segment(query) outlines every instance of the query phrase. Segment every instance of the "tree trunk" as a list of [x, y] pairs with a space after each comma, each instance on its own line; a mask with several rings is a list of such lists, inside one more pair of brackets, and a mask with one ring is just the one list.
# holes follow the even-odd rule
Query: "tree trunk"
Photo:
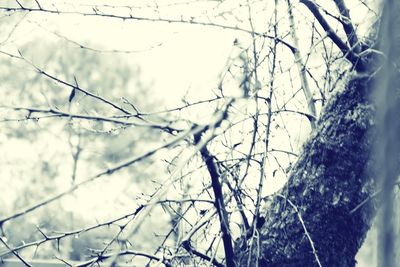
[[[239, 266], [312, 266], [355, 266], [355, 256], [363, 242], [377, 209], [378, 201], [371, 197], [376, 191], [376, 182], [372, 163], [377, 162], [376, 145], [392, 132], [397, 137], [400, 129], [397, 116], [400, 105], [399, 97], [398, 66], [400, 62], [398, 43], [399, 30], [393, 31], [386, 36], [382, 35], [386, 27], [384, 22], [379, 30], [379, 48], [387, 56], [381, 57], [378, 52], [375, 59], [363, 61], [359, 70], [366, 71], [366, 65], [371, 75], [356, 75], [349, 80], [345, 88], [332, 97], [322, 113], [316, 128], [304, 146], [303, 151], [292, 171], [285, 187], [271, 198], [265, 216], [265, 223], [260, 227], [258, 243], [242, 239], [236, 242], [236, 253]], [[390, 157], [398, 166], [399, 152], [398, 138], [394, 137], [384, 152], [386, 166]], [[371, 94], [373, 89], [379, 94], [389, 96], [383, 102], [378, 99], [372, 100]], [[376, 110], [386, 116], [391, 115], [391, 121], [387, 119], [376, 121]], [[399, 17], [393, 14], [387, 25], [397, 25], [393, 19]], [[392, 8], [384, 8], [383, 18], [390, 14]], [[387, 68], [381, 67], [386, 65], [381, 59], [388, 59]], [[390, 49], [383, 47], [382, 42], [386, 44]], [[250, 248], [248, 244], [259, 244]], [[388, 79], [383, 85], [382, 78]], [[399, 174], [397, 166], [395, 175]], [[382, 69], [378, 74], [373, 72]], [[375, 139], [378, 132], [381, 136]], [[383, 193], [388, 194], [390, 188]], [[390, 185], [393, 187], [393, 178]]]
[[369, 201], [354, 212], [352, 210], [372, 194], [374, 187], [374, 183], [368, 172], [368, 162], [370, 161], [372, 136], [369, 130], [373, 124], [373, 109], [369, 101], [369, 90], [372, 86], [370, 81], [366, 78], [354, 78], [348, 82], [346, 88], [331, 99], [319, 121], [317, 128], [310, 139], [305, 145], [301, 156], [294, 167], [287, 184], [280, 193], [274, 197], [266, 215], [266, 220], [260, 231], [260, 248], [252, 251], [243, 251], [243, 244], [236, 247], [241, 250], [238, 261], [242, 267], [249, 263], [254, 267], [254, 262], [257, 258], [261, 266], [354, 266], [356, 253], [362, 244], [370, 225], [374, 212], [373, 201]]
[[355, 78], [348, 82], [347, 86], [333, 97], [327, 105], [310, 140], [304, 145], [303, 152], [293, 169], [286, 186], [278, 194], [274, 196], [265, 216], [265, 222], [260, 229], [259, 248], [253, 248], [250, 252], [245, 241], [239, 241], [236, 246], [239, 266], [254, 266], [256, 261], [262, 266], [355, 266], [355, 256], [363, 242], [375, 212], [374, 201], [368, 201], [354, 212], [354, 209], [374, 192], [374, 180], [370, 176], [369, 164], [371, 156], [373, 139], [371, 129], [374, 124], [374, 110], [369, 97], [373, 82], [366, 78]]

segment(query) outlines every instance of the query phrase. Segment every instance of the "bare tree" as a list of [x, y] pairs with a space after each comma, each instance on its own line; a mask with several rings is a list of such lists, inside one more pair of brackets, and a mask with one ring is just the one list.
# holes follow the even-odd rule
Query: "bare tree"
[[[10, 1], [0, 7], [11, 23], [0, 52], [10, 65], [27, 72], [16, 74], [17, 83], [7, 75], [1, 78], [8, 81], [7, 95], [15, 100], [8, 104], [6, 95], [1, 103], [3, 122], [10, 133], [14, 133], [14, 123], [39, 122], [25, 131], [38, 137], [58, 126], [60, 140], [66, 139], [70, 162], [49, 160], [42, 174], [54, 180], [38, 179], [51, 184], [50, 188], [31, 198], [18, 210], [14, 208], [0, 217], [2, 251], [0, 257], [14, 256], [28, 267], [35, 253], [48, 243], [57, 248], [49, 251], [68, 266], [88, 266], [128, 262], [135, 265], [198, 266], [356, 266], [355, 258], [378, 210], [382, 206], [379, 262], [384, 266], [395, 266], [396, 226], [394, 215], [399, 168], [399, 121], [396, 117], [400, 108], [397, 68], [399, 63], [397, 17], [399, 7], [396, 1], [284, 1], [181, 1], [111, 4], [106, 1], [68, 2], [55, 4], [48, 0]], [[117, 62], [142, 51], [103, 47], [72, 38], [53, 28], [42, 25], [38, 18], [55, 16], [61, 17], [113, 21], [135, 25], [160, 25], [166, 29], [207, 29], [229, 34], [231, 52], [213, 88], [200, 88], [208, 93], [201, 96], [188, 93], [179, 105], [167, 108], [159, 104], [136, 104], [152, 97], [152, 91], [140, 82], [130, 83], [131, 76], [125, 68], [109, 70], [105, 61], [95, 59], [106, 54], [115, 56]], [[76, 196], [97, 183], [110, 187], [119, 183], [119, 179], [124, 179], [126, 198], [109, 219], [88, 220], [70, 225], [56, 223], [51, 227], [38, 224], [27, 241], [11, 239], [12, 228], [28, 223], [22, 218], [47, 217], [38, 213], [54, 205], [64, 206], [66, 197]], [[14, 33], [24, 21], [83, 53], [74, 60], [52, 59], [47, 51], [33, 50], [11, 41]], [[92, 242], [84, 255], [73, 259], [64, 251], [73, 240], [102, 229], [100, 244]], [[57, 186], [55, 181], [63, 176], [59, 171], [49, 175], [48, 166], [71, 166], [70, 184]], [[105, 145], [101, 156], [93, 156], [96, 149]], [[67, 219], [76, 223], [76, 214]], [[78, 53], [65, 53], [68, 59]], [[161, 43], [147, 48], [154, 51]], [[23, 131], [17, 138], [27, 139]], [[97, 208], [105, 210], [99, 199]], [[81, 67], [90, 62], [92, 67]], [[208, 51], [191, 51], [196, 54]]]

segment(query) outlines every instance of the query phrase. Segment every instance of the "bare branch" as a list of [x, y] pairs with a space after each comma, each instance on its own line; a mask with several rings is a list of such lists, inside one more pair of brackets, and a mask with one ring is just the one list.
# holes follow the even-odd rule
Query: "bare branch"
[[295, 211], [302, 226], [305, 234], [308, 240], [311, 247], [316, 261], [319, 267], [322, 267], [322, 265], [318, 255], [313, 241], [308, 231], [304, 221], [300, 212], [298, 208], [291, 200], [280, 194], [278, 194], [276, 195], [286, 200], [294, 210]]
[[172, 267], [173, 266], [169, 263], [170, 259], [168, 258], [162, 257], [158, 257], [154, 255], [148, 253], [135, 251], [131, 250], [124, 250], [116, 253], [111, 253], [102, 255], [98, 257], [93, 258], [75, 265], [73, 266], [75, 267], [79, 267], [92, 266], [98, 262], [102, 261], [106, 259], [122, 256], [129, 255], [139, 256], [143, 257], [160, 262], [164, 264], [168, 267]]
[[[155, 129], [162, 130], [169, 133], [179, 133], [183, 131], [182, 129], [176, 129], [171, 127], [167, 125], [163, 126], [149, 123], [150, 124], [139, 124], [134, 122], [130, 122], [126, 120], [122, 120], [108, 117], [89, 115], [76, 114], [64, 112], [54, 108], [44, 109], [28, 107], [17, 107], [2, 105], [0, 105], [0, 108], [4, 108], [16, 110], [23, 110], [27, 111], [31, 113], [36, 113], [53, 114], [57, 117], [71, 118], [102, 122], [107, 122], [111, 123], [125, 126], [129, 126], [151, 128]], [[130, 115], [130, 117], [138, 118], [138, 115]]]
[[[219, 180], [220, 178], [219, 172], [213, 157], [210, 153], [205, 144], [200, 150], [201, 155], [203, 160], [206, 164], [208, 171], [210, 175], [214, 194], [215, 198], [215, 206], [220, 220], [220, 224], [224, 246], [226, 263], [227, 267], [235, 267], [232, 239], [229, 228], [229, 221], [228, 214], [225, 207], [224, 199], [222, 190], [222, 186]], [[200, 142], [202, 133], [201, 132], [194, 135], [195, 144], [198, 144]]]
[[3, 243], [5, 247], [17, 257], [24, 265], [28, 267], [32, 267], [32, 265], [28, 263], [25, 259], [18, 254], [18, 252], [14, 251], [7, 243], [1, 235], [0, 238], [1, 243]]
[[330, 39], [332, 40], [341, 51], [347, 60], [351, 62], [356, 70], [361, 72], [365, 70], [365, 66], [362, 63], [360, 59], [354, 52], [351, 48], [346, 45], [330, 26], [320, 12], [318, 7], [313, 1], [309, 0], [299, 0], [307, 7], [317, 20], [325, 31]]
[[198, 251], [192, 247], [189, 241], [186, 241], [182, 243], [183, 248], [184, 248], [189, 252], [194, 255], [202, 259], [211, 263], [215, 266], [220, 267], [224, 267], [226, 266], [222, 264], [213, 258], [210, 257], [203, 253]]
[[[316, 109], [312, 93], [308, 83], [306, 67], [303, 60], [301, 53], [298, 48], [294, 54], [297, 67], [300, 75], [300, 79], [304, 94], [306, 98], [309, 112], [311, 116], [307, 117], [309, 119], [312, 130], [316, 128]], [[298, 47], [298, 39], [295, 27], [294, 18], [293, 14], [292, 7], [289, 0], [287, 1], [288, 7], [289, 19], [290, 25], [290, 29], [293, 41], [295, 46]]]
[[220, 28], [230, 30], [239, 31], [274, 40], [276, 39], [278, 42], [288, 48], [293, 53], [297, 48], [288, 43], [282, 39], [262, 33], [258, 32], [253, 32], [252, 30], [241, 28], [237, 26], [233, 26], [220, 24], [216, 23], [199, 21], [193, 19], [191, 20], [176, 19], [162, 18], [158, 17], [156, 18], [135, 16], [131, 15], [127, 16], [122, 15], [110, 14], [95, 12], [91, 13], [87, 12], [65, 11], [61, 11], [56, 9], [41, 8], [19, 7], [12, 7], [0, 6], [0, 10], [4, 10], [18, 12], [40, 12], [63, 15], [64, 14], [74, 14], [86, 16], [95, 16], [108, 18], [121, 19], [125, 21], [128, 20], [146, 21], [155, 22], [174, 23], [185, 24], [189, 24], [203, 26]]
[[65, 196], [75, 191], [84, 185], [94, 181], [104, 176], [109, 175], [120, 170], [130, 166], [147, 158], [155, 154], [159, 151], [166, 148], [170, 147], [176, 144], [194, 132], [192, 129], [186, 132], [186, 133], [159, 147], [149, 151], [138, 157], [135, 157], [119, 164], [107, 170], [101, 172], [83, 181], [72, 186], [68, 189], [60, 193], [56, 194], [31, 206], [25, 208], [13, 214], [0, 219], [0, 226], [6, 222], [10, 220], [15, 219], [19, 217], [27, 214], [33, 211]]
[[340, 21], [347, 36], [348, 42], [352, 50], [357, 54], [360, 52], [360, 45], [355, 29], [351, 20], [349, 11], [345, 4], [343, 0], [334, 0], [335, 3], [342, 17], [341, 17]]
[[132, 115], [130, 112], [115, 104], [109, 100], [106, 99], [100, 96], [94, 94], [78, 86], [77, 84], [75, 85], [72, 84], [62, 80], [52, 75], [40, 68], [34, 65], [30, 62], [25, 59], [28, 62], [41, 74], [50, 79], [73, 89], [75, 89], [95, 99], [99, 100], [128, 115]]

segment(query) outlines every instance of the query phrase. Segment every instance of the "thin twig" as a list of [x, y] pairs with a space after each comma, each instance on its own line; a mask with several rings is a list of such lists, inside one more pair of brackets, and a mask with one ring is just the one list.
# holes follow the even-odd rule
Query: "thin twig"
[[60, 14], [58, 15], [67, 14], [73, 14], [85, 16], [92, 16], [110, 18], [118, 19], [126, 21], [127, 20], [133, 20], [142, 21], [157, 22], [170, 23], [189, 24], [203, 26], [220, 28], [224, 29], [244, 32], [250, 34], [254, 34], [258, 36], [270, 39], [275, 40], [282, 44], [289, 49], [293, 53], [297, 48], [288, 43], [282, 39], [278, 38], [269, 35], [264, 33], [256, 32], [236, 26], [225, 25], [211, 22], [198, 21], [194, 19], [189, 20], [179, 19], [159, 18], [144, 17], [129, 15], [121, 15], [111, 14], [96, 12], [91, 13], [87, 12], [67, 11], [62, 11], [55, 9], [42, 8], [20, 7], [12, 7], [0, 6], [0, 10], [4, 10], [18, 12], [39, 12], [55, 14]]
[[14, 251], [3, 238], [4, 237], [0, 236], [0, 240], [9, 251], [13, 253], [24, 265], [28, 267], [32, 267], [32, 265], [30, 264], [17, 253], [19, 252]]
[[308, 231], [304, 221], [298, 208], [297, 207], [291, 200], [280, 194], [278, 194], [276, 195], [286, 200], [295, 211], [301, 224], [305, 234], [308, 240], [311, 247], [316, 261], [319, 267], [322, 267], [322, 265], [318, 255], [313, 241]]
[[[205, 143], [200, 149], [200, 153], [204, 162], [206, 163], [207, 169], [209, 173], [211, 178], [211, 182], [214, 194], [215, 200], [215, 205], [217, 212], [219, 216], [221, 232], [224, 245], [226, 265], [228, 267], [233, 267], [235, 266], [233, 246], [232, 239], [229, 228], [229, 221], [228, 214], [226, 210], [220, 177], [219, 170], [215, 163], [214, 158], [207, 149], [207, 145]], [[194, 141], [196, 145], [201, 141], [202, 132], [194, 134]], [[227, 112], [227, 108], [225, 112]]]
[[109, 175], [120, 170], [128, 167], [151, 156], [155, 154], [159, 151], [166, 148], [170, 147], [178, 143], [189, 135], [193, 133], [194, 129], [190, 129], [185, 133], [175, 138], [169, 142], [165, 144], [147, 152], [140, 156], [130, 159], [115, 166], [111, 168], [101, 172], [83, 181], [72, 186], [68, 189], [60, 193], [54, 195], [33, 205], [23, 209], [13, 214], [0, 219], [0, 225], [7, 221], [14, 219], [27, 214], [37, 209], [63, 197], [75, 191], [79, 188], [86, 184], [94, 181], [104, 176]]

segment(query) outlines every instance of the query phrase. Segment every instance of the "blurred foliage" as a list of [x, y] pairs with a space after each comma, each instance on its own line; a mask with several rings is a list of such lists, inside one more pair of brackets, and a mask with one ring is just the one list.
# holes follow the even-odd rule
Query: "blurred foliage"
[[[8, 193], [0, 196], [0, 202], [4, 204], [0, 216], [5, 216], [60, 191], [67, 189], [69, 186], [132, 156], [139, 154], [148, 147], [159, 142], [160, 133], [146, 128], [122, 127], [93, 120], [87, 121], [67, 118], [61, 119], [19, 111], [6, 110], [2, 109], [0, 115], [3, 121], [0, 143], [0, 149], [4, 151], [0, 165], [2, 172], [2, 183], [8, 185]], [[136, 114], [131, 104], [140, 110], [155, 104], [149, 89], [150, 85], [142, 82], [140, 78], [140, 69], [130, 65], [122, 58], [116, 55], [96, 53], [76, 47], [61, 41], [44, 45], [38, 39], [19, 48], [26, 62], [10, 58], [2, 61], [0, 65], [0, 89], [5, 97], [2, 102], [6, 105], [47, 109], [54, 108], [67, 112], [106, 117], [122, 115], [109, 106], [80, 92], [69, 102], [71, 89], [41, 74], [35, 67], [41, 69], [50, 75], [100, 96]], [[139, 167], [131, 167], [119, 173], [119, 182], [105, 181], [94, 183], [87, 189], [95, 192], [103, 190], [102, 199], [91, 199], [83, 193], [71, 196], [68, 200], [54, 203], [36, 211], [29, 216], [22, 217], [5, 224], [4, 229], [11, 245], [16, 246], [44, 238], [38, 228], [49, 235], [77, 229], [98, 223], [97, 213], [76, 212], [80, 207], [73, 206], [82, 202], [88, 205], [86, 209], [97, 205], [99, 210], [105, 209], [105, 218], [112, 216], [124, 206], [129, 208], [135, 198], [131, 194], [144, 191], [151, 181], [156, 179], [157, 168], [143, 171], [156, 163], [147, 158]], [[73, 260], [81, 260], [86, 255], [90, 255], [90, 249], [101, 249], [106, 239], [111, 240], [116, 231], [107, 227], [63, 239], [58, 242], [53, 241], [42, 245], [34, 252], [36, 256], [51, 257], [59, 252]], [[116, 184], [118, 192], [113, 194], [107, 188]], [[74, 160], [78, 167], [73, 171]], [[151, 239], [145, 237], [146, 241], [151, 243]], [[152, 232], [144, 231], [145, 236]]]

